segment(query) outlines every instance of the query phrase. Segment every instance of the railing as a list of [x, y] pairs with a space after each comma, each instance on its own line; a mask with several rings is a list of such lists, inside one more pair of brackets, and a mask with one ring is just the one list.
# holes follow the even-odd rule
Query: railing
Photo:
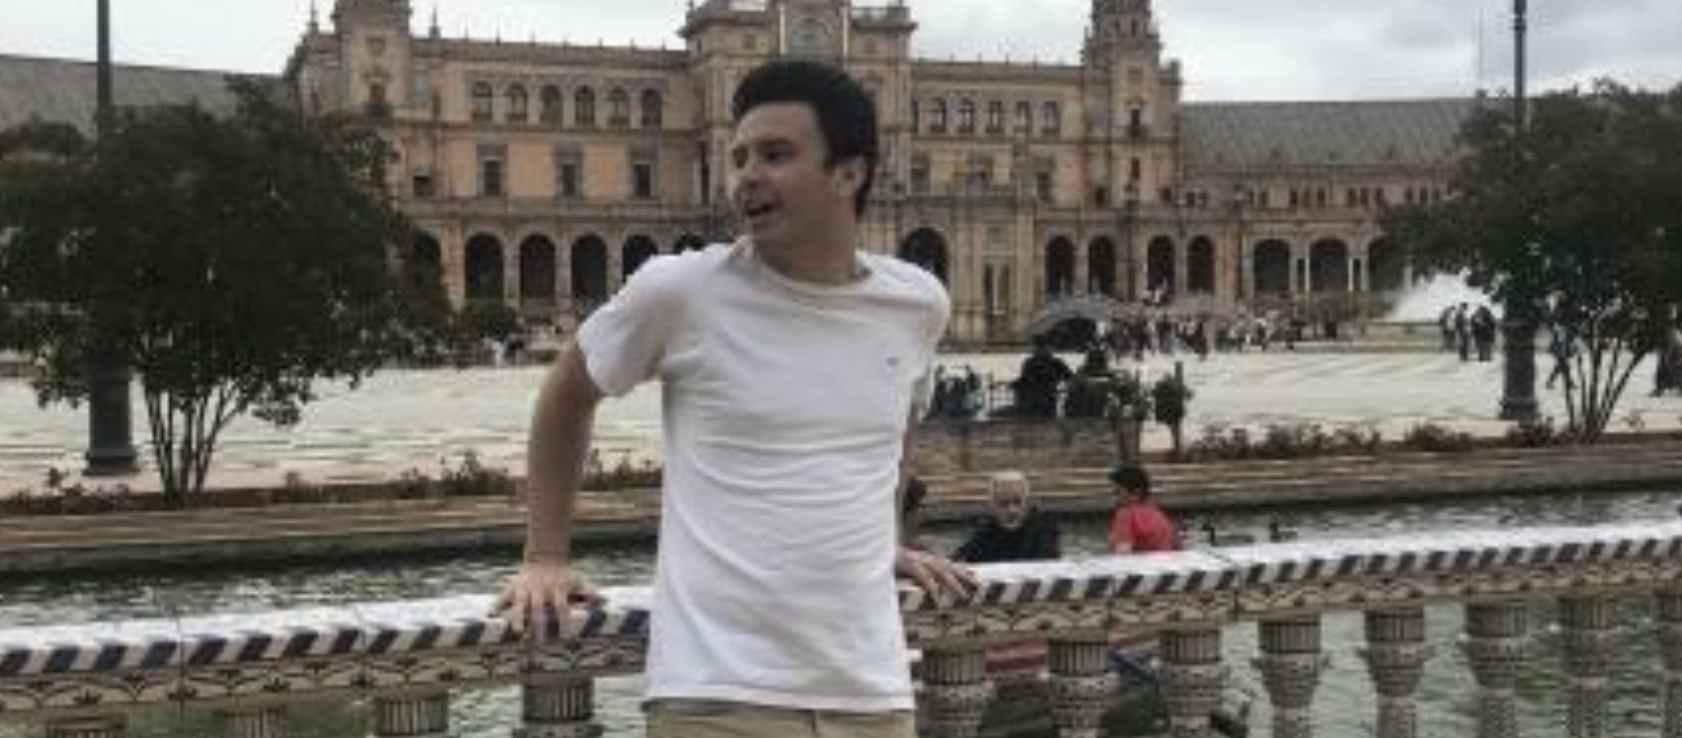
[[[1047, 641], [1052, 716], [1062, 736], [1093, 736], [1114, 680], [1107, 667], [1110, 632], [1155, 633], [1160, 645], [1159, 679], [1172, 736], [1205, 736], [1230, 666], [1222, 663], [1222, 627], [1255, 622], [1262, 652], [1254, 659], [1272, 703], [1272, 736], [1311, 736], [1310, 710], [1323, 664], [1320, 619], [1326, 611], [1363, 611], [1366, 642], [1360, 651], [1374, 682], [1377, 736], [1391, 738], [1416, 736], [1422, 668], [1431, 654], [1425, 639], [1426, 604], [1463, 602], [1467, 615], [1463, 646], [1477, 684], [1480, 737], [1517, 736], [1515, 689], [1526, 658], [1532, 601], [1557, 598], [1564, 653], [1566, 728], [1574, 738], [1609, 734], [1609, 645], [1615, 605], [1631, 598], [1656, 599], [1654, 649], [1663, 676], [1658, 705], [1665, 738], [1682, 736], [1682, 521], [1600, 527], [1509, 529], [1386, 539], [1304, 542], [1041, 564], [982, 567], [983, 588], [964, 602], [944, 601], [907, 588], [900, 597], [909, 639], [922, 652], [920, 702], [926, 736], [975, 736], [992, 691], [983, 668], [984, 645], [1027, 638]], [[225, 737], [264, 738], [281, 735], [287, 703], [324, 697], [371, 699], [373, 736], [444, 736], [451, 690], [518, 682], [525, 692], [518, 735], [551, 737], [595, 735], [593, 678], [640, 670], [649, 615], [643, 589], [608, 590], [609, 607], [581, 614], [570, 637], [545, 647], [524, 647], [500, 621], [483, 618], [488, 599], [476, 597], [231, 616], [0, 631], [0, 721], [31, 723], [53, 738], [113, 738], [124, 734], [127, 714], [147, 706], [172, 705], [212, 711]]]

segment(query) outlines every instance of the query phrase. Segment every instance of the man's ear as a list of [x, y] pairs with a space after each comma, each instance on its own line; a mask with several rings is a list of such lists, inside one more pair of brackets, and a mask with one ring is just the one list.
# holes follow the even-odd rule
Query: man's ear
[[852, 198], [864, 184], [866, 166], [865, 161], [861, 156], [836, 164], [832, 176], [832, 182], [835, 186], [837, 195]]

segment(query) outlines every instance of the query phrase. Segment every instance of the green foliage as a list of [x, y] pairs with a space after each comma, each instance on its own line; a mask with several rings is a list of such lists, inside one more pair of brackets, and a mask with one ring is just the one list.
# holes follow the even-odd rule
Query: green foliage
[[1509, 426], [1505, 434], [1506, 441], [1511, 445], [1526, 448], [1539, 448], [1571, 443], [1576, 436], [1569, 427], [1563, 430], [1556, 428], [1552, 417], [1543, 417], [1538, 419], [1521, 421]]
[[1195, 395], [1181, 378], [1172, 374], [1165, 374], [1151, 388], [1151, 405], [1153, 418], [1159, 423], [1171, 426], [1181, 424], [1187, 415], [1189, 400]]
[[441, 474], [440, 482], [444, 494], [451, 497], [501, 495], [513, 493], [512, 477], [504, 470], [485, 466], [473, 450], [461, 454], [459, 463], [453, 467], [445, 460], [440, 460]]
[[1382, 451], [1382, 435], [1370, 425], [1342, 426], [1329, 431], [1317, 424], [1269, 424], [1263, 428], [1258, 442], [1246, 428], [1233, 428], [1220, 424], [1211, 424], [1203, 428], [1201, 437], [1190, 445], [1187, 454], [1189, 458], [1202, 461], [1254, 459], [1283, 460], [1332, 455], [1374, 455]]
[[42, 402], [77, 402], [88, 397], [88, 369], [94, 359], [131, 366], [142, 385], [155, 460], [167, 498], [176, 506], [204, 485], [218, 436], [235, 417], [248, 413], [282, 427], [296, 422], [318, 379], [356, 383], [389, 358], [404, 356], [441, 329], [421, 306], [442, 304], [438, 286], [404, 278], [392, 265], [414, 231], [383, 190], [389, 148], [375, 132], [347, 120], [306, 118], [247, 83], [230, 83], [240, 103], [230, 118], [217, 118], [196, 107], [164, 107], [120, 114], [96, 145], [65, 126], [31, 125], [0, 135], [0, 233], [9, 234], [0, 253], [0, 294], [4, 344], [30, 356], [42, 369], [34, 384]]
[[1403, 446], [1413, 450], [1438, 453], [1462, 453], [1472, 450], [1473, 440], [1469, 433], [1453, 430], [1437, 424], [1428, 422], [1414, 425], [1405, 432], [1402, 442]]
[[1603, 81], [1587, 94], [1573, 90], [1535, 100], [1529, 128], [1519, 135], [1507, 105], [1489, 107], [1472, 118], [1461, 133], [1466, 152], [1452, 182], [1453, 196], [1438, 204], [1398, 208], [1382, 224], [1428, 270], [1466, 274], [1469, 283], [1489, 291], [1511, 317], [1532, 323], [1545, 319], [1567, 326], [1583, 345], [1573, 364], [1578, 381], [1563, 387], [1571, 425], [1592, 441], [1604, 431], [1636, 365], [1659, 344], [1672, 306], [1682, 301], [1682, 169], [1682, 85], [1666, 93], [1646, 93]]
[[1141, 377], [1135, 372], [1122, 371], [1115, 373], [1110, 388], [1115, 417], [1129, 417], [1136, 421], [1141, 421], [1151, 416], [1151, 394], [1147, 392], [1146, 387]]

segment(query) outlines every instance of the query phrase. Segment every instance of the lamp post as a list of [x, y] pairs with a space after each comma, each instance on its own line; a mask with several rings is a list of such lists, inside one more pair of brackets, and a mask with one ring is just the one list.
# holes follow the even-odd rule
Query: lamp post
[[[1519, 294], [1505, 305], [1503, 394], [1499, 415], [1502, 420], [1520, 421], [1533, 420], [1538, 417], [1538, 404], [1535, 391], [1536, 374], [1534, 340], [1536, 329], [1534, 318], [1534, 302], [1529, 294]], [[1528, 120], [1528, 109], [1526, 97], [1526, 62], [1527, 0], [1514, 0], [1515, 75], [1514, 84], [1514, 136], [1525, 136]]]
[[[131, 373], [119, 354], [114, 356], [98, 348], [90, 361], [89, 430], [89, 446], [85, 456], [87, 464], [84, 473], [89, 476], [116, 476], [137, 472], [137, 453], [132, 441], [132, 415], [130, 395]], [[102, 146], [113, 112], [113, 96], [109, 0], [97, 0], [98, 52], [96, 71], [96, 134]]]

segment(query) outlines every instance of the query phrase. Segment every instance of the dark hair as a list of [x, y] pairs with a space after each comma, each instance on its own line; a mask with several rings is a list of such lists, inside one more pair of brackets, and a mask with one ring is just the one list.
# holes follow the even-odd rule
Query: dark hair
[[922, 508], [925, 499], [927, 495], [927, 488], [925, 483], [915, 476], [911, 476], [906, 480], [905, 487], [901, 501], [901, 515], [907, 515]]
[[1136, 465], [1124, 463], [1116, 466], [1111, 470], [1108, 476], [1110, 481], [1126, 490], [1146, 496], [1151, 495], [1151, 482], [1148, 473], [1142, 468]]
[[880, 144], [875, 104], [860, 84], [846, 72], [834, 66], [809, 60], [775, 60], [761, 65], [748, 73], [735, 91], [732, 102], [732, 119], [738, 123], [752, 110], [763, 105], [777, 103], [803, 103], [812, 107], [827, 148], [825, 164], [832, 167], [855, 158], [863, 158], [865, 166], [864, 179], [855, 195], [854, 208], [856, 216], [863, 216], [880, 155]]

